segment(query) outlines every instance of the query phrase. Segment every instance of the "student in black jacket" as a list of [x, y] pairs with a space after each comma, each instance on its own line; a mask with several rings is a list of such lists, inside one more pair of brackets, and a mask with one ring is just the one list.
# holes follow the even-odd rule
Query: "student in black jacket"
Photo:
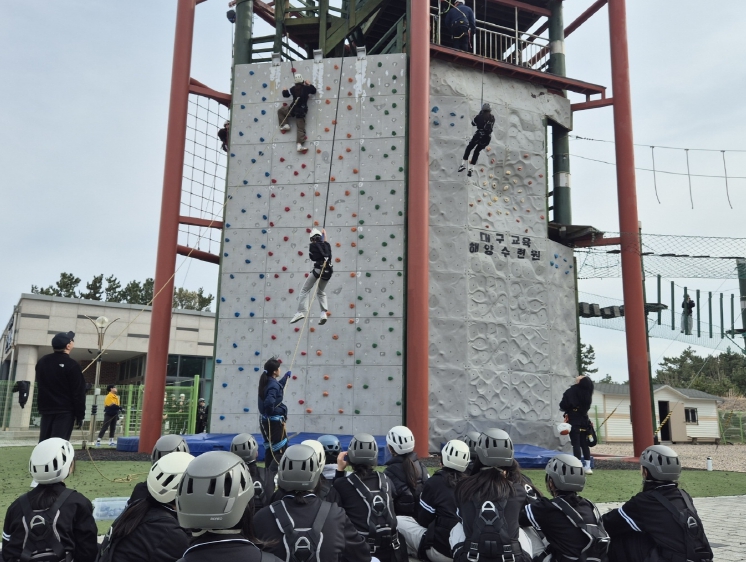
[[[488, 429], [481, 434], [476, 448], [477, 458], [472, 475], [464, 479], [458, 484], [455, 492], [457, 511], [460, 521], [452, 530], [450, 540], [454, 562], [478, 559], [482, 562], [496, 562], [502, 560], [514, 560], [518, 562], [530, 562], [531, 558], [523, 549], [519, 541], [519, 514], [529, 501], [527, 494], [528, 482], [521, 473], [518, 463], [514, 461], [513, 443], [508, 434], [500, 429]], [[494, 520], [493, 525], [483, 525], [485, 520]]]
[[408, 516], [414, 516], [418, 505], [424, 484], [429, 477], [429, 473], [414, 451], [415, 443], [411, 430], [404, 426], [394, 426], [387, 434], [387, 447], [392, 456], [386, 463], [385, 473], [389, 478], [393, 485], [394, 508], [397, 515]]
[[[161, 436], [156, 443], [151, 454], [151, 461], [153, 465], [162, 457], [173, 452], [182, 452], [189, 453], [189, 447], [182, 435], [170, 434]], [[127, 503], [128, 505], [138, 500], [148, 498], [149, 494], [147, 486], [147, 480], [136, 484]]]
[[570, 438], [573, 448], [573, 454], [584, 463], [585, 474], [592, 475], [590, 450], [588, 444], [588, 438], [591, 422], [588, 416], [588, 412], [591, 406], [594, 387], [592, 380], [586, 376], [580, 375], [575, 379], [575, 384], [564, 392], [559, 408], [564, 411], [567, 418], [567, 422], [571, 424]]
[[589, 558], [605, 560], [609, 539], [600, 522], [600, 516], [594, 504], [579, 495], [585, 485], [586, 479], [582, 462], [572, 455], [558, 454], [547, 464], [545, 482], [554, 499], [542, 498], [524, 507], [520, 515], [520, 523], [523, 528], [531, 526], [537, 531], [543, 533], [548, 543], [547, 552], [552, 555], [552, 562], [568, 562], [579, 559], [583, 553]]
[[[353, 436], [347, 453], [339, 453], [337, 465], [337, 476], [334, 481], [333, 488], [337, 493], [337, 504], [344, 509], [354, 527], [367, 544], [366, 549], [381, 562], [392, 562], [406, 559], [406, 548], [399, 540], [397, 528], [397, 520], [393, 505], [392, 484], [386, 475], [374, 470], [378, 463], [378, 447], [374, 437], [370, 434], [358, 433]], [[348, 464], [352, 469], [352, 474], [344, 472]]]
[[[284, 560], [289, 560], [294, 553], [297, 560], [320, 562], [343, 560], [369, 562], [371, 558], [367, 546], [341, 507], [333, 503], [322, 501], [317, 495], [321, 470], [317, 453], [308, 445], [293, 445], [287, 449], [281, 461], [278, 476], [278, 488], [286, 493], [284, 497], [259, 511], [255, 516], [256, 535], [267, 544], [265, 550]], [[319, 552], [318, 560], [312, 555]]]
[[307, 139], [306, 134], [306, 115], [308, 111], [308, 100], [309, 96], [315, 94], [316, 90], [315, 86], [304, 80], [302, 74], [294, 74], [294, 84], [291, 88], [283, 90], [282, 94], [284, 98], [288, 98], [292, 97], [293, 101], [290, 105], [284, 104], [278, 109], [278, 118], [280, 126], [280, 130], [284, 132], [289, 131], [291, 127], [288, 121], [290, 115], [296, 119], [296, 131], [297, 152], [304, 152], [308, 150], [303, 145]]
[[70, 353], [74, 347], [74, 332], [57, 333], [52, 339], [53, 353], [43, 356], [37, 363], [35, 368], [38, 393], [38, 408], [41, 418], [39, 442], [55, 437], [67, 440], [71, 438], [73, 427], [81, 427], [85, 414], [85, 405], [86, 383], [79, 363], [70, 357]]
[[[462, 163], [458, 169], [458, 173], [464, 171], [470, 165], [476, 165], [479, 153], [489, 145], [495, 121], [495, 119], [491, 112], [491, 107], [489, 103], [484, 103], [480, 112], [472, 121], [472, 126], [476, 126], [477, 130], [465, 150]], [[470, 167], [466, 175], [472, 176], [472, 170]], [[469, 156], [473, 149], [474, 152], [469, 163]]]
[[671, 448], [661, 445], [654, 445], [646, 449], [640, 456], [641, 471], [643, 478], [643, 491], [634, 496], [621, 507], [602, 515], [602, 522], [611, 539], [609, 562], [632, 562], [652, 560], [681, 561], [689, 560], [697, 562], [712, 561], [713, 555], [702, 524], [689, 494], [677, 486], [682, 468], [677, 453]]
[[310, 234], [309, 259], [314, 263], [313, 268], [306, 280], [300, 292], [297, 312], [290, 321], [291, 324], [302, 320], [309, 312], [312, 296], [312, 291], [318, 279], [318, 287], [316, 294], [321, 310], [319, 324], [324, 325], [327, 320], [328, 305], [325, 290], [327, 284], [333, 273], [331, 244], [326, 240], [326, 231], [313, 228]]
[[398, 528], [406, 542], [410, 556], [414, 556], [421, 560], [428, 560], [432, 562], [450, 562], [452, 557], [449, 539], [451, 530], [459, 521], [456, 511], [455, 489], [459, 481], [467, 476], [466, 472], [470, 459], [469, 446], [461, 440], [450, 440], [443, 448], [441, 461], [443, 468], [435, 473], [425, 484], [421, 495], [416, 519], [411, 517], [397, 516]]
[[[29, 559], [33, 554], [50, 550], [62, 560], [68, 556], [78, 562], [93, 562], [97, 553], [97, 528], [91, 502], [81, 494], [65, 486], [64, 481], [74, 469], [74, 449], [68, 441], [58, 438], [50, 438], [38, 444], [32, 452], [29, 464], [30, 474], [38, 486], [17, 499], [9, 506], [5, 515], [2, 538], [2, 560], [16, 562], [22, 558]], [[45, 531], [48, 535], [45, 540], [41, 536]]]
[[248, 433], [241, 433], [234, 437], [231, 444], [231, 451], [242, 459], [252, 479], [254, 490], [254, 499], [253, 497], [255, 511], [257, 511], [269, 503], [268, 494], [265, 498], [264, 485], [266, 478], [265, 468], [257, 466], [258, 448], [258, 444], [252, 435]]
[[189, 544], [189, 536], [186, 530], [179, 526], [175, 509], [175, 499], [179, 484], [187, 467], [194, 457], [188, 453], [176, 452], [164, 456], [151, 467], [147, 479], [148, 497], [128, 505], [124, 512], [114, 521], [101, 546], [101, 559], [110, 562], [174, 562], [182, 557]]

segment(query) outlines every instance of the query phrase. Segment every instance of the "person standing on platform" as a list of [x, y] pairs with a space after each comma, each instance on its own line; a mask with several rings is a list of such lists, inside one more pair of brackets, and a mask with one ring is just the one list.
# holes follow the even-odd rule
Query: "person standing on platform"
[[693, 319], [693, 310], [696, 306], [688, 294], [686, 294], [682, 303], [681, 328], [681, 333], [685, 333], [685, 335], [692, 335]]
[[288, 445], [286, 429], [287, 407], [283, 402], [285, 386], [291, 374], [290, 370], [280, 379], [280, 363], [277, 359], [273, 358], [266, 362], [260, 378], [258, 390], [258, 405], [260, 416], [260, 429], [264, 439], [265, 459], [265, 483], [264, 488], [266, 497], [271, 497], [275, 489], [275, 476], [278, 470], [279, 462]]
[[471, 50], [472, 38], [476, 33], [476, 26], [475, 17], [472, 9], [464, 5], [463, 0], [455, 0], [446, 14], [443, 24], [450, 39], [450, 46], [455, 49], [469, 52]]
[[566, 416], [568, 422], [571, 426], [570, 437], [575, 457], [582, 461], [586, 475], [592, 475], [591, 459], [588, 436], [591, 432], [590, 426], [591, 422], [588, 416], [588, 412], [591, 406], [594, 389], [594, 384], [589, 377], [581, 375], [576, 378], [575, 384], [565, 391], [559, 406]]
[[40, 442], [56, 436], [69, 442], [74, 427], [81, 427], [85, 414], [85, 405], [86, 383], [79, 363], [70, 357], [70, 353], [74, 347], [75, 332], [57, 333], [52, 339], [53, 353], [44, 356], [36, 364], [36, 383], [38, 387], [38, 410], [41, 415]]
[[282, 105], [278, 110], [278, 118], [281, 131], [285, 132], [290, 130], [291, 126], [287, 121], [290, 116], [296, 118], [296, 139], [298, 152], [305, 152], [308, 150], [303, 145], [307, 139], [306, 134], [306, 117], [308, 110], [308, 97], [316, 93], [316, 88], [306, 80], [304, 81], [303, 76], [299, 73], [294, 75], [294, 84], [291, 88], [283, 90], [282, 94], [284, 98], [288, 98], [292, 97], [294, 101], [289, 105]]

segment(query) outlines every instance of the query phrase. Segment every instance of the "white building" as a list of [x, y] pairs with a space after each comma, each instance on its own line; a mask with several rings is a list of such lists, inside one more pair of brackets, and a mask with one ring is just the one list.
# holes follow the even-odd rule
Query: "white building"
[[[2, 335], [0, 347], [0, 426], [5, 429], [29, 429], [32, 407], [19, 408], [17, 394], [12, 394], [11, 389], [16, 381], [28, 380], [32, 383], [30, 396], [33, 396], [36, 363], [41, 356], [52, 352], [51, 340], [55, 333], [72, 331], [76, 333], [75, 348], [70, 355], [85, 368], [97, 354], [97, 333], [94, 325], [89, 319], [104, 316], [113, 322], [107, 330], [104, 341], [105, 353], [102, 360], [100, 384], [143, 385], [150, 329], [151, 307], [118, 303], [46, 296], [23, 293]], [[209, 396], [212, 382], [215, 317], [215, 313], [186, 310], [174, 310], [171, 325], [167, 382], [190, 384], [196, 374], [200, 376], [201, 395]], [[91, 368], [84, 372], [87, 381], [93, 383], [95, 370]]]
[[[654, 395], [656, 415], [656, 428], [670, 414], [670, 419], [662, 426], [659, 437], [662, 442], [681, 443], [703, 441], [718, 442], [721, 436], [718, 416], [717, 405], [723, 399], [698, 390], [677, 388], [666, 385], [654, 385]], [[629, 385], [596, 383], [589, 416], [597, 428], [608, 418], [601, 428], [598, 437], [602, 442], [632, 442], [632, 433]]]

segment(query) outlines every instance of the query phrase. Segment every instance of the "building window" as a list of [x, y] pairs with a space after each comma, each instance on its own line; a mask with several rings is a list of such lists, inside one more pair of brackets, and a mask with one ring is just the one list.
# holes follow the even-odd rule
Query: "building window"
[[697, 408], [685, 408], [685, 419], [686, 423], [694, 424], [698, 424], [698, 415]]

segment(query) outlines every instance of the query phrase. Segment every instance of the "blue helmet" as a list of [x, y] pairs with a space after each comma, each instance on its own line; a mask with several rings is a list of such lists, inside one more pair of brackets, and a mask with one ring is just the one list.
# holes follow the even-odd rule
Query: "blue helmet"
[[333, 435], [322, 435], [316, 440], [321, 443], [325, 451], [327, 464], [336, 463], [338, 455], [341, 451], [341, 444], [338, 438]]

